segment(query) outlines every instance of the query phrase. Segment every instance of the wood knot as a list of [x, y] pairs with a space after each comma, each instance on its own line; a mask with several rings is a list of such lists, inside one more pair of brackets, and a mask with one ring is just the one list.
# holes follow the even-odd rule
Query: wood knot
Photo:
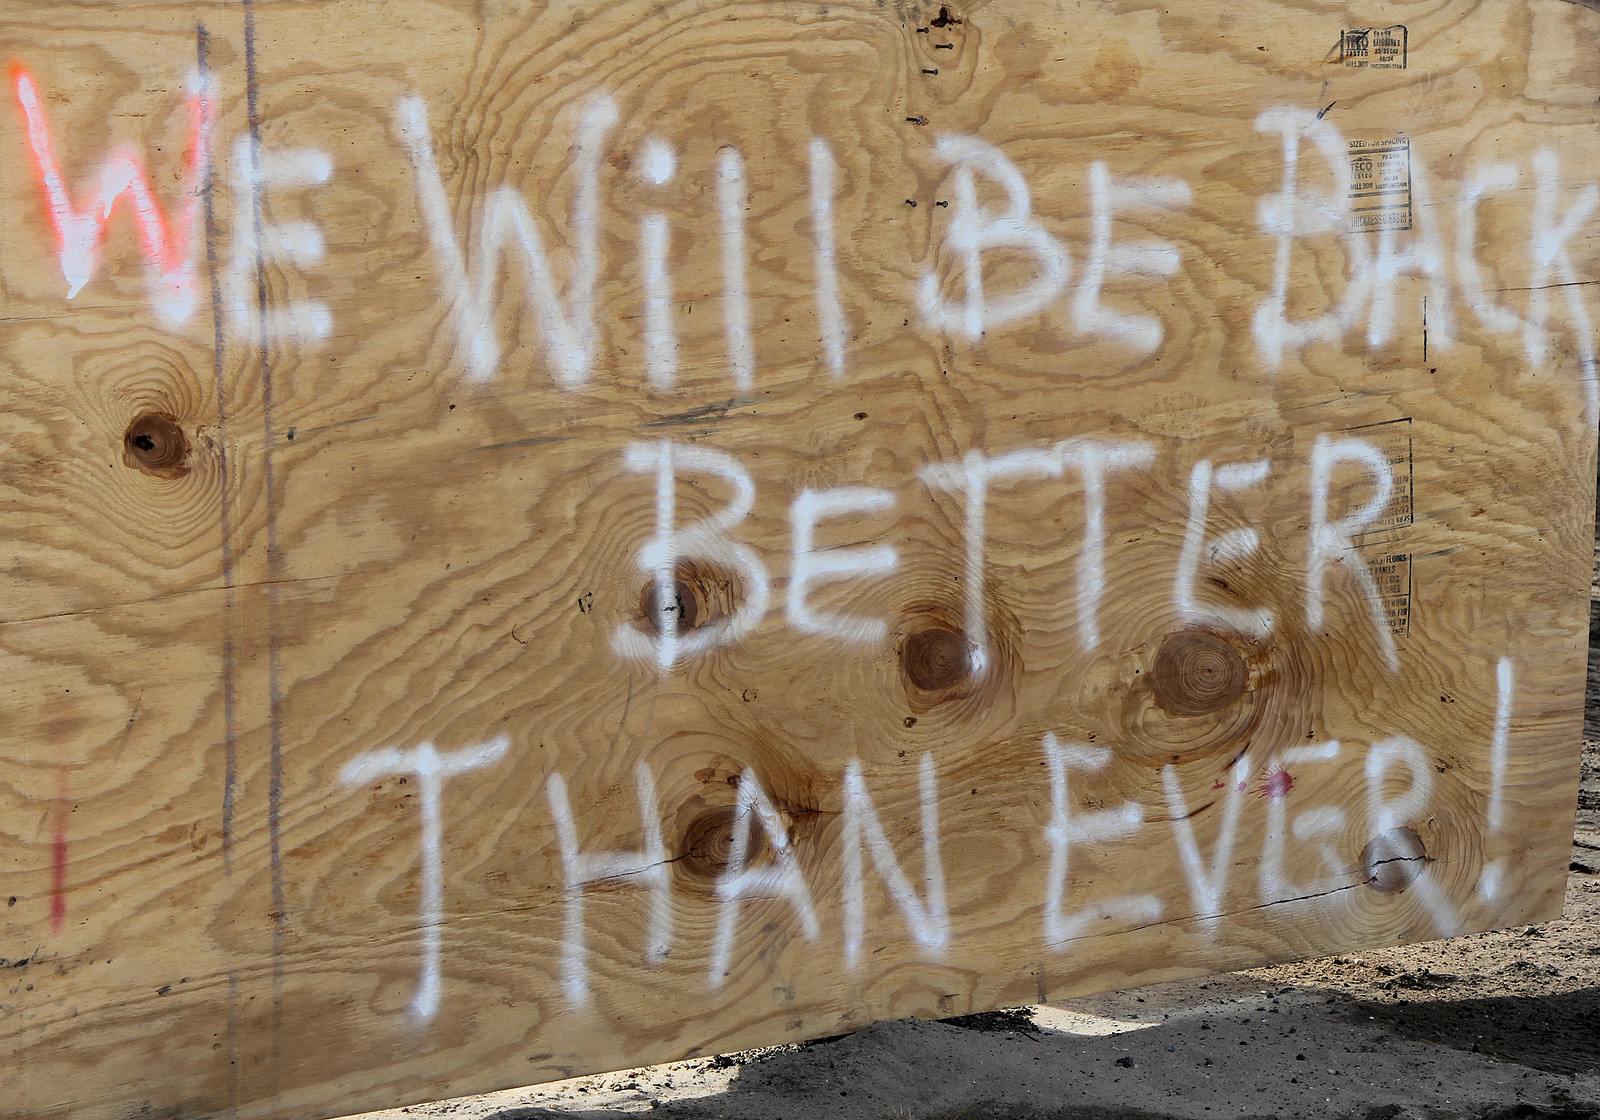
[[1150, 685], [1153, 698], [1162, 712], [1177, 716], [1198, 716], [1220, 711], [1234, 704], [1244, 692], [1249, 674], [1244, 660], [1231, 644], [1212, 634], [1199, 630], [1188, 630], [1169, 636], [1158, 651], [1151, 675]]
[[681, 636], [726, 618], [734, 612], [738, 595], [735, 578], [731, 572], [711, 564], [685, 559], [676, 564], [670, 593], [663, 602], [658, 596], [657, 581], [651, 580], [640, 590], [639, 615], [643, 630], [653, 635], [661, 634], [663, 617], [669, 612], [676, 617], [675, 632]]
[[188, 472], [189, 444], [183, 430], [171, 416], [152, 412], [141, 414], [130, 423], [124, 434], [124, 458], [125, 464], [157, 477], [170, 479], [179, 477]]
[[908, 635], [904, 640], [901, 652], [901, 666], [907, 680], [915, 688], [923, 692], [940, 692], [954, 687], [965, 681], [971, 671], [969, 644], [963, 634], [938, 626], [933, 626]]
[[1280, 629], [1265, 640], [1230, 631], [1200, 627], [1159, 633], [1148, 643], [1130, 648], [1103, 688], [1105, 720], [1117, 729], [1119, 759], [1149, 766], [1190, 764], [1213, 758], [1235, 759], [1254, 743], [1272, 744], [1299, 739], [1314, 722], [1312, 701], [1318, 674], [1307, 652], [1312, 647], [1301, 634]]
[[664, 606], [659, 594], [657, 581], [651, 581], [642, 589], [639, 609], [647, 630], [653, 634], [659, 634], [663, 628], [663, 614], [668, 611], [676, 616], [676, 632], [682, 634], [693, 630], [699, 625], [700, 605], [692, 584], [682, 579], [673, 579], [671, 592], [666, 598]]
[[1409, 827], [1398, 827], [1386, 831], [1370, 841], [1361, 854], [1361, 864], [1365, 885], [1380, 893], [1393, 895], [1403, 890], [1418, 878], [1429, 859], [1419, 834]]
[[[679, 844], [678, 859], [683, 870], [693, 877], [707, 881], [714, 881], [723, 873], [728, 864], [737, 809], [732, 804], [708, 809], [697, 816], [685, 827]], [[746, 856], [747, 865], [754, 862], [765, 853], [766, 841], [760, 828], [751, 828]]]
[[1019, 648], [1022, 629], [999, 595], [986, 595], [987, 631], [982, 646], [966, 628], [961, 607], [946, 600], [931, 598], [906, 604], [893, 631], [893, 649], [906, 711], [918, 720], [932, 720], [945, 727], [961, 724], [972, 730], [975, 720], [1003, 720], [1014, 708], [1019, 678]]

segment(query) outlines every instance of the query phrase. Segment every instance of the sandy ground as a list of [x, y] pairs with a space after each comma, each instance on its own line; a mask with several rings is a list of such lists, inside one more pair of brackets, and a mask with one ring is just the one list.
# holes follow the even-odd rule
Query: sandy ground
[[1548, 924], [1151, 987], [957, 1020], [885, 1022], [843, 1038], [606, 1075], [374, 1114], [366, 1120], [445, 1117], [455, 1120], [602, 1120], [644, 1110], [677, 1120], [1153, 1120], [1157, 1118], [1317, 1117], [1363, 1120], [1600, 1118], [1600, 577], [1594, 597], [1582, 782], [1564, 917]]

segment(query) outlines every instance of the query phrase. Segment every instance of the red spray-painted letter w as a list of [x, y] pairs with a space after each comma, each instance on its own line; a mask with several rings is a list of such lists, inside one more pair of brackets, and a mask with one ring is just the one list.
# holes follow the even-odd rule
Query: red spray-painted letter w
[[191, 82], [187, 103], [188, 121], [182, 206], [171, 225], [157, 202], [140, 156], [130, 148], [116, 148], [101, 166], [85, 201], [79, 206], [68, 193], [60, 169], [50, 125], [37, 84], [31, 74], [19, 66], [13, 70], [17, 97], [24, 115], [30, 148], [45, 196], [70, 300], [77, 295], [95, 274], [106, 229], [118, 199], [126, 199], [136, 221], [152, 304], [159, 316], [171, 323], [185, 322], [197, 304], [196, 263], [200, 228], [199, 213], [209, 167], [214, 101], [202, 77]]

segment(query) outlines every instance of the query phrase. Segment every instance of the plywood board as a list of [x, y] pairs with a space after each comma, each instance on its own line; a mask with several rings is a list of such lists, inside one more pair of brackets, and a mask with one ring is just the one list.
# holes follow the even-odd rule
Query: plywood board
[[1595, 476], [1599, 11], [1558, 0], [1336, 6], [1298, 2], [699, 3], [291, 2], [75, 5], [7, 0], [0, 54], [11, 66], [0, 113], [0, 736], [0, 1001], [13, 1115], [314, 1117], [846, 1030], [889, 1016], [936, 1016], [1549, 917], [1559, 908], [1575, 794]]

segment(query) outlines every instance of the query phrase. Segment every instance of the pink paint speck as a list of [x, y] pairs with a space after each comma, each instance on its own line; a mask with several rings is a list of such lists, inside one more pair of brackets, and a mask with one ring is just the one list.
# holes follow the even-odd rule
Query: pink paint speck
[[1294, 784], [1295, 779], [1289, 772], [1281, 767], [1274, 766], [1264, 774], [1261, 786], [1254, 791], [1260, 796], [1270, 799], [1277, 800], [1286, 797]]

